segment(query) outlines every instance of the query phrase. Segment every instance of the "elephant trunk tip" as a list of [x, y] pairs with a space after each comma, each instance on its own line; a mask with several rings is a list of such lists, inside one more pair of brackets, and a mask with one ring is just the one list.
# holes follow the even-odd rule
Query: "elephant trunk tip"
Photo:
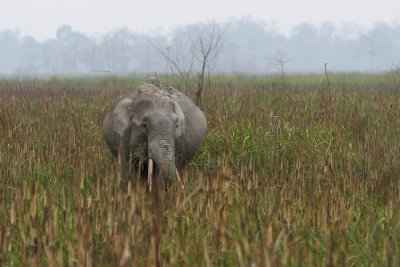
[[175, 178], [176, 170], [175, 165], [171, 166], [161, 166], [160, 171], [161, 176], [163, 177], [165, 181], [174, 181], [176, 177]]

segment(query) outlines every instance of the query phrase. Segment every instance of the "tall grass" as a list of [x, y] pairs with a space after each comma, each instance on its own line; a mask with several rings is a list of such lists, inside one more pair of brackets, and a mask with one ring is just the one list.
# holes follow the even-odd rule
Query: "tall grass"
[[[111, 155], [104, 143], [100, 129], [103, 117], [118, 96], [140, 83], [139, 79], [120, 78], [98, 79], [60, 79], [0, 82], [0, 266], [152, 266], [158, 261], [167, 266], [346, 266], [354, 265], [400, 266], [400, 79], [394, 75], [336, 75], [331, 77], [332, 99], [326, 92], [326, 86], [319, 76], [292, 76], [283, 82], [274, 77], [224, 76], [214, 77], [211, 90], [207, 88], [201, 104], [209, 123], [208, 136], [196, 157], [182, 175], [183, 186], [177, 184], [160, 193], [162, 206], [155, 206], [154, 196], [140, 183], [121, 186], [117, 183], [117, 171]], [[185, 92], [190, 95], [194, 88], [185, 88]]]

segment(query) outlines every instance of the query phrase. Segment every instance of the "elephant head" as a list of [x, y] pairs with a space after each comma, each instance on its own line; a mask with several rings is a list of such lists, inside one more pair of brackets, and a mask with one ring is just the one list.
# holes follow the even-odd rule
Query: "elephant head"
[[148, 158], [154, 161], [156, 168], [163, 176], [167, 180], [173, 178], [176, 172], [175, 157], [175, 148], [177, 140], [185, 133], [185, 117], [178, 103], [169, 97], [161, 94], [156, 90], [143, 87], [138, 90], [136, 94], [126, 97], [119, 101], [114, 110], [107, 115], [103, 127], [104, 135], [107, 143], [114, 155], [122, 158], [125, 163], [120, 164], [125, 165], [130, 153], [135, 152], [141, 144], [147, 144], [148, 149], [147, 154]]

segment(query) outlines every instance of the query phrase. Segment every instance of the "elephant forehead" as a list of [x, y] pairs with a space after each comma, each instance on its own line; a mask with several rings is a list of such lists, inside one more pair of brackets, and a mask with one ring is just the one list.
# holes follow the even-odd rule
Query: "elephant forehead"
[[149, 98], [138, 98], [140, 99], [135, 99], [134, 103], [133, 101], [132, 109], [134, 112], [138, 112], [142, 110], [146, 110], [153, 109], [155, 104], [153, 99]]
[[147, 112], [145, 116], [152, 127], [156, 127], [153, 129], [157, 129], [162, 130], [160, 129], [168, 130], [172, 129], [175, 124], [175, 119], [173, 114], [170, 110], [160, 109], [156, 109], [158, 110], [153, 110], [149, 112]]

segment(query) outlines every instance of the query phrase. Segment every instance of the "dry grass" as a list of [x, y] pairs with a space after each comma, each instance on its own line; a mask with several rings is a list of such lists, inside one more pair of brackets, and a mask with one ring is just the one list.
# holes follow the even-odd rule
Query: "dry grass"
[[174, 185], [165, 192], [161, 190], [159, 202], [141, 184], [122, 187], [117, 184], [117, 174], [112, 157], [103, 142], [100, 127], [104, 114], [117, 97], [140, 81], [100, 80], [1, 81], [0, 87], [0, 266], [151, 266], [159, 263], [170, 266], [348, 266], [353, 265], [400, 266], [400, 163], [400, 81], [378, 77], [332, 77], [332, 99], [328, 99], [317, 77], [291, 77], [283, 90], [281, 82], [261, 78], [231, 77], [218, 77], [215, 90], [206, 92], [202, 105], [209, 122], [208, 137], [195, 159], [182, 176], [184, 186]]

